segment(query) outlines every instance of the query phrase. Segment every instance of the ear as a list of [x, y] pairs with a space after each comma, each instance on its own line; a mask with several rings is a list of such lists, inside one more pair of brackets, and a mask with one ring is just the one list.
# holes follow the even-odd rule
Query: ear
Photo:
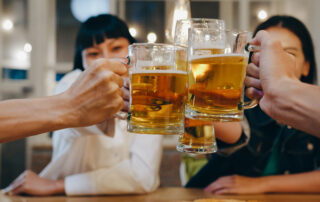
[[302, 75], [306, 77], [307, 76], [308, 76], [310, 69], [310, 62], [308, 61], [306, 62], [305, 62], [304, 66], [301, 73], [302, 73]]

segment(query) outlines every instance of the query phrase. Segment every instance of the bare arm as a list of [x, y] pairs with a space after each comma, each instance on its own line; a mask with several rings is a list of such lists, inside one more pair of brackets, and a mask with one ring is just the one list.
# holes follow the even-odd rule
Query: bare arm
[[69, 112], [72, 107], [63, 94], [43, 98], [27, 99], [11, 100], [0, 102], [0, 142], [5, 142], [29, 136], [63, 128], [73, 124], [71, 123], [75, 120], [71, 120], [72, 117], [68, 117]]
[[76, 127], [94, 125], [112, 117], [118, 111], [123, 107], [123, 101], [121, 88], [123, 84], [123, 80], [121, 76], [127, 73], [127, 69], [122, 63], [115, 61], [101, 59], [94, 62], [93, 67], [83, 72], [78, 79], [68, 90], [61, 94], [54, 96], [42, 98], [12, 100], [0, 102], [0, 142], [10, 141], [16, 139], [54, 130], [70, 127]]
[[229, 144], [233, 144], [238, 141], [241, 135], [242, 130], [241, 128], [241, 124], [238, 122], [231, 122], [225, 123], [221, 122], [217, 122], [215, 123], [214, 124], [215, 134], [216, 138], [217, 138], [222, 141]]
[[263, 177], [248, 177], [236, 175], [230, 176], [221, 177], [206, 187], [205, 190], [212, 193], [219, 194], [249, 194], [274, 193], [282, 193], [286, 192], [297, 193], [320, 193], [320, 171], [312, 171], [303, 173], [287, 175], [279, 175]]
[[264, 111], [269, 115], [280, 123], [289, 125], [297, 129], [314, 135], [320, 137], [320, 118], [319, 120], [320, 112], [320, 87], [303, 83], [299, 81], [287, 80], [281, 80], [277, 81], [278, 85], [286, 86], [286, 88], [280, 88], [275, 90], [271, 93], [265, 93], [264, 97], [260, 102], [260, 108]]
[[286, 192], [313, 193], [320, 193], [320, 171], [313, 171], [309, 172], [297, 174], [273, 176], [265, 177], [264, 182], [266, 187], [266, 191], [264, 192]]

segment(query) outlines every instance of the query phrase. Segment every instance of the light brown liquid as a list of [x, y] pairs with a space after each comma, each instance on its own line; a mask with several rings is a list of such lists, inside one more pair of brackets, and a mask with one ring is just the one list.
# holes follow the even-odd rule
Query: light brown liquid
[[214, 127], [212, 122], [209, 122], [185, 118], [185, 131], [183, 135], [181, 135], [179, 140], [180, 144], [191, 146], [193, 148], [199, 148], [208, 146], [212, 146], [215, 142]]
[[187, 56], [187, 49], [183, 50], [182, 49], [180, 50], [175, 51], [175, 57], [176, 65], [176, 69], [182, 71], [186, 71], [187, 73], [187, 63], [188, 65]]
[[238, 111], [242, 101], [242, 92], [248, 58], [242, 55], [238, 54], [223, 55], [219, 54], [218, 55], [204, 56], [191, 60], [191, 69], [189, 76], [188, 107], [196, 111], [203, 113], [216, 113], [216, 114], [228, 112]]
[[[145, 133], [167, 134], [167, 130], [159, 131], [159, 128], [165, 128], [168, 126], [177, 126], [181, 127], [184, 117], [184, 107], [187, 95], [187, 75], [185, 72], [168, 70], [159, 71], [155, 70], [156, 71], [143, 71], [138, 73], [136, 72], [130, 75], [131, 79], [131, 107], [130, 109], [131, 113], [129, 123], [133, 126], [142, 128], [144, 127], [149, 128]], [[150, 128], [156, 128], [154, 132]], [[162, 69], [166, 69], [163, 66]]]

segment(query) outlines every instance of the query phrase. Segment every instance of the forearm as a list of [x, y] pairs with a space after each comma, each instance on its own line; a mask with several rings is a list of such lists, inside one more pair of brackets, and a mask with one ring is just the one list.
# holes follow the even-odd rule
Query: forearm
[[[266, 92], [264, 99], [260, 105], [263, 111], [264, 111], [273, 118], [283, 124], [289, 125], [295, 128], [314, 135], [320, 137], [320, 118], [319, 120], [320, 112], [320, 87], [318, 86], [303, 83], [299, 81], [291, 80], [287, 79], [276, 83], [275, 84], [273, 92]], [[281, 88], [278, 86], [285, 86]]]
[[215, 123], [214, 124], [215, 136], [220, 140], [228, 144], [233, 144], [239, 140], [242, 131], [240, 122], [236, 122], [224, 123], [217, 122]]
[[69, 126], [71, 127], [72, 118], [66, 97], [62, 94], [50, 97], [27, 99], [23, 99], [11, 100], [0, 102], [0, 142], [4, 142], [42, 133], [63, 128]]
[[54, 181], [53, 186], [53, 191], [52, 195], [59, 194], [65, 194], [65, 184], [64, 179], [60, 179], [62, 180], [58, 180]]
[[261, 179], [261, 183], [264, 183], [265, 188], [265, 192], [289, 192], [310, 193], [319, 193], [320, 191], [320, 171], [311, 171], [311, 172], [296, 174], [271, 176], [259, 178]]

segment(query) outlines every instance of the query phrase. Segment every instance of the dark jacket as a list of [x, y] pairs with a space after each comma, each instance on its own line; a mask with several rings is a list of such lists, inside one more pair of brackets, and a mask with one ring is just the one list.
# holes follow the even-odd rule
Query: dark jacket
[[278, 159], [278, 170], [277, 174], [298, 173], [310, 171], [317, 169], [320, 164], [320, 139], [287, 126], [278, 124], [277, 122], [261, 111], [260, 107], [245, 111], [250, 127], [250, 139], [248, 145], [235, 152], [231, 155], [227, 157], [215, 154], [212, 155], [208, 163], [193, 177], [189, 181], [185, 187], [205, 187], [220, 177], [234, 174], [253, 177], [262, 176], [274, 146], [276, 137], [279, 136], [280, 146], [279, 144]]

